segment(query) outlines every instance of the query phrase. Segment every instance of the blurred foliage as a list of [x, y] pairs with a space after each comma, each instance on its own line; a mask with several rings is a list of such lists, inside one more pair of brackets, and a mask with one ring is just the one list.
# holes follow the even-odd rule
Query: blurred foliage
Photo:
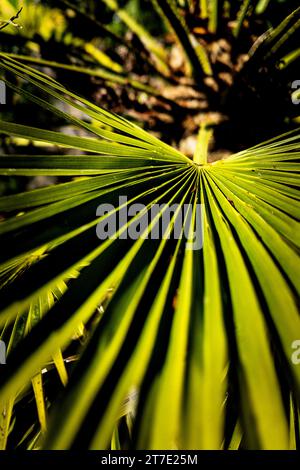
[[[21, 61], [38, 65], [77, 92], [108, 106], [111, 110], [124, 113], [161, 135], [170, 143], [179, 147], [182, 140], [195, 135], [202, 120], [219, 125], [214, 148], [236, 150], [259, 141], [257, 132], [265, 132], [260, 138], [268, 138], [274, 131], [282, 132], [299, 113], [290, 101], [291, 82], [296, 79], [299, 65], [299, 10], [285, 26], [283, 19], [295, 9], [294, 0], [250, 1], [199, 1], [113, 0], [84, 2], [73, 0], [58, 0], [15, 2], [4, 0], [0, 6], [0, 16], [7, 20], [23, 5], [23, 10], [16, 21], [21, 27], [9, 25], [0, 32], [1, 50], [17, 55]], [[250, 123], [253, 130], [248, 136], [244, 130]], [[240, 141], [231, 138], [233, 132], [240, 134]], [[278, 113], [271, 112], [275, 105]]]

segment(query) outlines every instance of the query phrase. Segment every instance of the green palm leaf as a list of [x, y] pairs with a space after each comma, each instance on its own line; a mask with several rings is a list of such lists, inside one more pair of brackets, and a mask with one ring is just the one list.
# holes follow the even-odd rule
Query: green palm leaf
[[[0, 174], [78, 176], [72, 181], [0, 198], [0, 208], [6, 215], [0, 226], [1, 246], [6, 246], [0, 255], [1, 303], [0, 323], [5, 329], [38, 302], [60, 289], [61, 293], [25, 333], [8, 356], [8, 364], [0, 378], [1, 403], [11, 403], [22, 388], [26, 387], [52, 356], [65, 383], [63, 354], [79, 326], [94, 323], [61, 399], [51, 405], [43, 447], [54, 449], [79, 446], [95, 449], [121, 446], [116, 425], [130, 396], [135, 395], [132, 430], [132, 445], [138, 448], [160, 449], [193, 448], [205, 449], [236, 448], [285, 449], [294, 447], [299, 408], [300, 368], [291, 359], [293, 341], [300, 338], [300, 322], [296, 300], [300, 289], [299, 248], [299, 129], [214, 163], [198, 164], [131, 123], [71, 93], [55, 81], [1, 53], [1, 68], [28, 82], [38, 90], [37, 94], [10, 84], [15, 91], [93, 136], [79, 137], [9, 122], [0, 122], [0, 131], [8, 136], [26, 138], [34, 143], [43, 142], [52, 151], [50, 155], [5, 155], [0, 157]], [[138, 213], [115, 231], [115, 237], [100, 242], [95, 233], [98, 222], [118, 215], [133, 203], [143, 203], [149, 211], [154, 204], [162, 204], [154, 218], [143, 227], [142, 236], [135, 240], [123, 237], [126, 231], [134, 231], [142, 216]], [[203, 249], [190, 250], [183, 237], [175, 241], [172, 236], [183, 206], [189, 203], [191, 208], [190, 236], [196, 230], [201, 201]], [[150, 237], [170, 205], [175, 207], [166, 229], [169, 236], [157, 240]], [[60, 110], [58, 100], [84, 113], [85, 118], [79, 118]], [[97, 217], [96, 208], [103, 203], [113, 204], [110, 213]], [[62, 150], [67, 147], [85, 154], [63, 155]], [[45, 409], [40, 404], [39, 415], [43, 430]], [[42, 387], [35, 384], [36, 399], [41, 400]], [[34, 253], [43, 253], [31, 263]], [[126, 196], [127, 200], [121, 203], [118, 196]], [[37, 438], [32, 434], [32, 447]], [[2, 425], [8, 431], [8, 422]]]

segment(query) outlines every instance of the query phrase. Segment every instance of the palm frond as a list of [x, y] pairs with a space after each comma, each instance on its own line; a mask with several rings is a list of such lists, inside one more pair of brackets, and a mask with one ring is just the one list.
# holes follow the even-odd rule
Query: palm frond
[[[135, 393], [136, 403], [132, 428], [132, 445], [137, 448], [158, 449], [194, 448], [205, 449], [236, 448], [287, 449], [295, 445], [294, 431], [298, 425], [300, 370], [291, 360], [292, 342], [300, 336], [300, 322], [296, 300], [300, 289], [299, 254], [299, 129], [213, 163], [198, 164], [125, 119], [109, 112], [68, 91], [57, 82], [2, 54], [0, 67], [37, 87], [37, 94], [17, 88], [24, 97], [67, 120], [94, 137], [80, 137], [8, 122], [0, 122], [1, 133], [43, 143], [61, 150], [67, 147], [85, 153], [81, 155], [5, 155], [0, 157], [0, 174], [33, 175], [37, 174], [76, 175], [85, 178], [0, 198], [0, 207], [6, 218], [0, 223], [1, 245], [6, 247], [0, 255], [0, 273], [2, 282], [0, 324], [6, 327], [42, 298], [65, 282], [61, 295], [26, 333], [9, 355], [9, 365], [0, 376], [1, 403], [9, 403], [59, 350], [64, 352], [78, 326], [90, 322], [101, 305], [105, 305], [86, 342], [61, 399], [51, 406], [44, 448], [61, 449], [78, 446], [95, 449], [120, 446], [116, 425], [129, 395]], [[138, 212], [117, 229], [114, 237], [100, 241], [95, 234], [98, 221], [107, 221], [135, 202], [143, 203], [149, 211], [154, 204], [161, 204], [154, 218], [142, 227], [142, 235], [137, 239], [125, 239], [125, 231], [135, 231], [142, 218]], [[184, 204], [189, 204], [191, 225], [188, 240], [171, 238]], [[176, 204], [166, 229], [167, 237], [151, 239], [167, 208]], [[191, 250], [188, 243], [194, 232], [203, 230], [203, 249]], [[82, 119], [61, 110], [57, 101], [66, 103], [86, 116]], [[96, 216], [97, 206], [107, 202], [113, 206], [107, 215]], [[40, 254], [32, 265], [27, 262], [35, 251]], [[197, 224], [201, 202], [202, 230]], [[36, 396], [41, 397], [41, 390], [36, 383]]]

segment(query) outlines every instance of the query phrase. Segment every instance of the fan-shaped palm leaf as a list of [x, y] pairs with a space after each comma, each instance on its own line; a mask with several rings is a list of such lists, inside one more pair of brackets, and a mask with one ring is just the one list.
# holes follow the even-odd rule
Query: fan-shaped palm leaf
[[[298, 423], [300, 368], [291, 361], [292, 343], [300, 337], [300, 322], [296, 302], [299, 286], [299, 134], [298, 130], [211, 164], [199, 165], [130, 122], [76, 96], [52, 79], [1, 54], [2, 69], [28, 81], [40, 91], [35, 95], [8, 82], [9, 86], [37, 104], [90, 133], [92, 137], [79, 137], [2, 121], [0, 132], [13, 137], [21, 137], [36, 143], [41, 141], [57, 149], [57, 155], [6, 155], [0, 157], [0, 174], [31, 175], [39, 174], [83, 177], [66, 183], [0, 198], [0, 207], [6, 218], [0, 225], [1, 242], [0, 267], [2, 284], [0, 321], [2, 326], [14, 321], [41, 297], [54, 290], [77, 269], [78, 275], [68, 283], [61, 296], [17, 344], [1, 374], [1, 403], [7, 403], [35, 376], [59, 349], [64, 350], [78, 326], [88, 322], [105, 301], [104, 313], [96, 322], [61, 399], [53, 405], [44, 447], [53, 449], [79, 446], [100, 449], [108, 447], [113, 436], [113, 446], [119, 446], [115, 426], [127, 396], [132, 393], [138, 396], [132, 438], [134, 447], [151, 449], [188, 448], [239, 448], [241, 441], [244, 448], [283, 449], [295, 446], [295, 432]], [[115, 237], [100, 241], [96, 236], [97, 224], [119, 213], [133, 202], [143, 203], [149, 210], [155, 202], [161, 204], [159, 212], [143, 229], [143, 236], [135, 240], [126, 240], [123, 234], [141, 221], [139, 213], [116, 230]], [[171, 235], [184, 204], [191, 204], [191, 230], [196, 229], [200, 201], [202, 205], [203, 249], [191, 250], [183, 237], [175, 241]], [[167, 228], [170, 237], [152, 240], [150, 235], [168, 207], [177, 203]], [[57, 100], [70, 105], [86, 117], [80, 118], [69, 115], [56, 106]], [[100, 203], [109, 203], [116, 207], [108, 214], [97, 218], [96, 210]], [[17, 275], [16, 269], [30, 259], [37, 249], [44, 253]], [[81, 155], [62, 155], [60, 150], [65, 147], [86, 153]], [[121, 195], [128, 197], [124, 203], [118, 202]]]

